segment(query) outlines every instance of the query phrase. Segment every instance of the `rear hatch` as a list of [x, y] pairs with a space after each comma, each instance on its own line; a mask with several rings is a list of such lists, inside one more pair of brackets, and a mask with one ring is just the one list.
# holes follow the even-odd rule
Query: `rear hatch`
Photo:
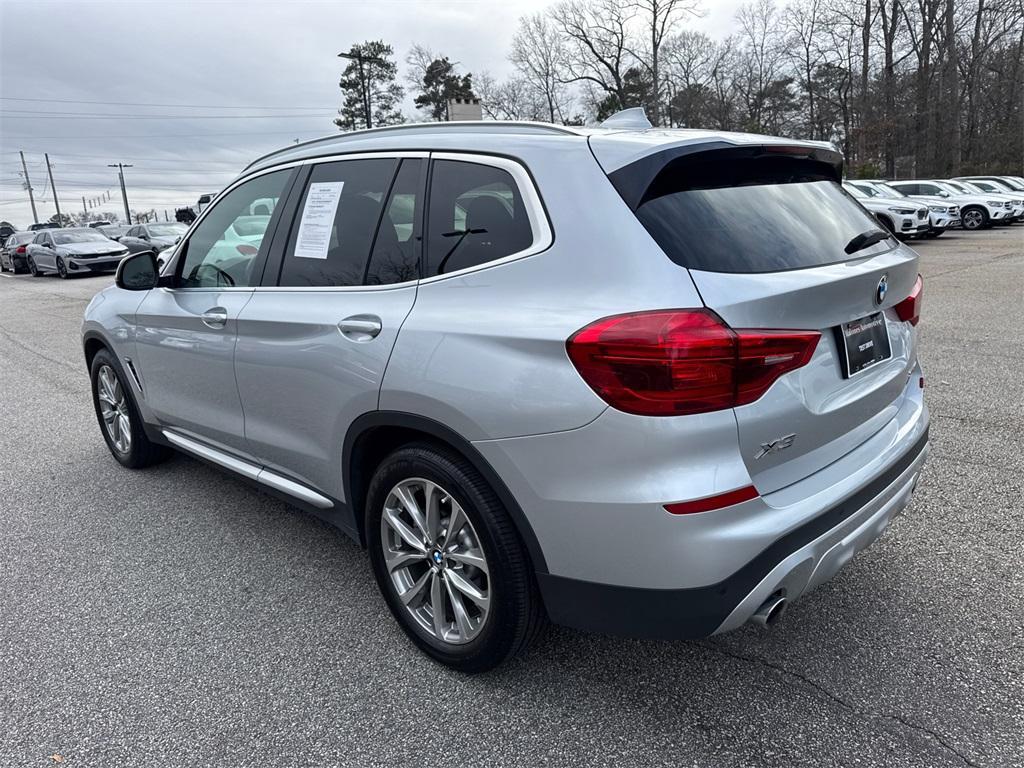
[[833, 462], [863, 443], [895, 416], [916, 361], [914, 327], [895, 308], [915, 290], [918, 273], [917, 254], [891, 237], [849, 252], [858, 237], [879, 229], [877, 222], [840, 187], [838, 158], [819, 145], [785, 146], [715, 147], [708, 151], [668, 152], [647, 156], [608, 175], [668, 257], [688, 270], [706, 306], [734, 329], [816, 330], [821, 335], [809, 363], [779, 377], [759, 400], [734, 408], [741, 451], [756, 487], [763, 495], [798, 481]]

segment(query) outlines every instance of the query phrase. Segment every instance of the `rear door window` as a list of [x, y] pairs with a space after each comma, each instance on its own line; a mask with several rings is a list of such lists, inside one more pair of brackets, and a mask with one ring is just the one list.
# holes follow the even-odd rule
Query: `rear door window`
[[344, 161], [317, 165], [313, 170], [297, 208], [284, 256], [279, 285], [291, 287], [334, 287], [357, 286], [363, 284], [374, 239], [399, 162], [395, 157]]
[[[844, 248], [857, 235], [877, 228], [876, 222], [817, 164], [782, 159], [751, 162], [696, 161], [681, 167], [668, 166], [654, 179], [637, 209], [637, 217], [668, 256], [682, 267], [714, 272], [757, 273], [814, 267], [849, 260]], [[890, 249], [893, 243], [886, 241], [859, 252], [858, 257]]]
[[433, 164], [431, 175], [427, 252], [425, 277], [449, 273], [487, 263], [526, 250], [533, 242], [534, 237], [521, 193], [511, 174], [504, 169], [480, 163], [437, 159]]

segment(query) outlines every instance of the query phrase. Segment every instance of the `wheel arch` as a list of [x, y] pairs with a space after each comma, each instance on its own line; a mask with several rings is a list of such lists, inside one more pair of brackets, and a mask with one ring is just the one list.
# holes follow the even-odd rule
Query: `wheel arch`
[[105, 349], [114, 354], [113, 347], [98, 331], [90, 330], [83, 335], [83, 350], [85, 358], [87, 370], [91, 370], [92, 362], [96, 355], [100, 350]]
[[360, 544], [366, 546], [365, 511], [366, 492], [375, 469], [386, 456], [401, 446], [413, 442], [429, 442], [455, 452], [471, 464], [489, 484], [512, 518], [518, 533], [529, 554], [534, 571], [547, 574], [546, 561], [535, 533], [520, 506], [501, 478], [473, 445], [466, 439], [445, 425], [430, 418], [399, 411], [376, 411], [359, 416], [350, 426], [346, 434], [343, 451], [343, 483], [345, 498]]

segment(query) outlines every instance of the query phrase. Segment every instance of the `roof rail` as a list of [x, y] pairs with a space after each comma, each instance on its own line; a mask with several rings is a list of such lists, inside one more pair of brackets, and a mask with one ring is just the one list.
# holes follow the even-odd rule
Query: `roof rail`
[[346, 132], [310, 140], [290, 145], [266, 154], [254, 160], [243, 169], [243, 173], [259, 163], [280, 154], [319, 144], [359, 139], [369, 134], [379, 134], [391, 132], [420, 132], [427, 133], [439, 130], [455, 129], [471, 127], [481, 128], [485, 131], [492, 127], [508, 127], [521, 128], [528, 132], [543, 134], [574, 135], [583, 135], [571, 128], [548, 123], [529, 121], [486, 121], [453, 121], [412, 123], [379, 127]]

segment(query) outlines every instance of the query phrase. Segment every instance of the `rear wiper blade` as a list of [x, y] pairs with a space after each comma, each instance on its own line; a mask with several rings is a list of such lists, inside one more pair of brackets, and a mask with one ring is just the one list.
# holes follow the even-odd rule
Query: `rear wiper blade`
[[889, 232], [876, 229], [861, 233], [852, 238], [845, 247], [845, 253], [851, 254], [889, 238], [891, 236]]

